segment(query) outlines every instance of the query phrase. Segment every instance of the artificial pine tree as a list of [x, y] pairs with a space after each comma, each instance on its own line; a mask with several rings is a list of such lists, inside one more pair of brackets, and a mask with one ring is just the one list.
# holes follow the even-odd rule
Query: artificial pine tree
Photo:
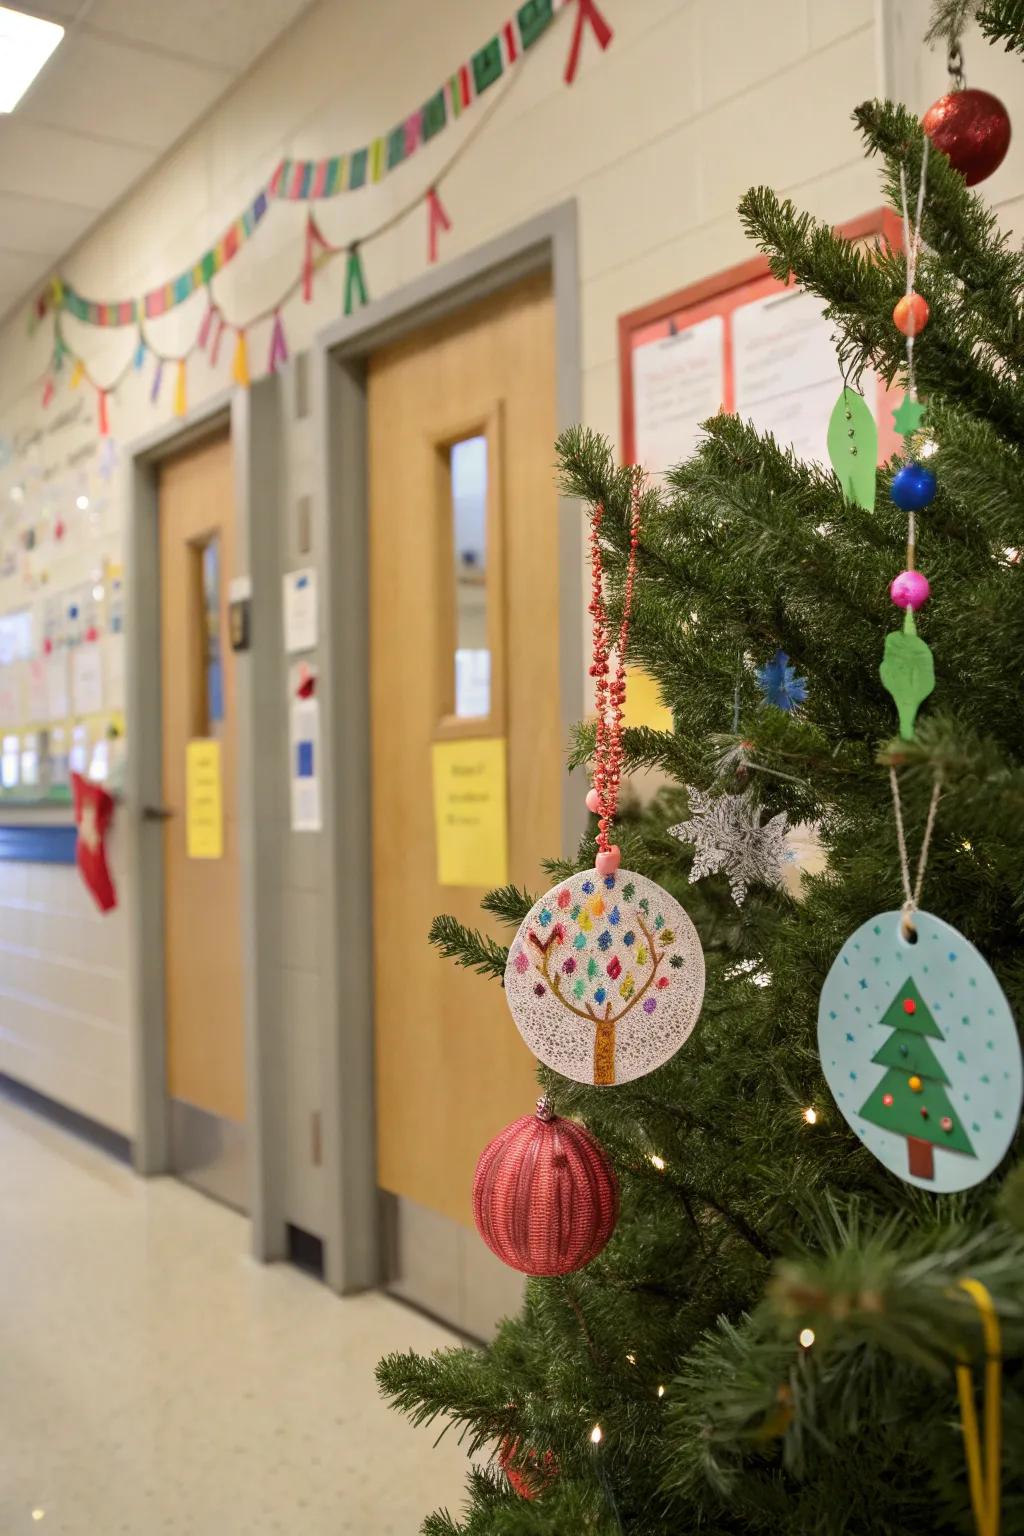
[[[708, 965], [704, 1011], [687, 1045], [655, 1074], [608, 1089], [539, 1073], [559, 1114], [580, 1117], [609, 1152], [621, 1181], [622, 1215], [612, 1242], [588, 1268], [566, 1278], [529, 1281], [521, 1315], [504, 1323], [490, 1348], [388, 1357], [378, 1369], [383, 1392], [416, 1422], [448, 1420], [477, 1456], [464, 1512], [429, 1516], [426, 1536], [677, 1536], [764, 1532], [776, 1536], [933, 1536], [974, 1530], [953, 1367], [984, 1359], [979, 1315], [958, 1282], [971, 1275], [988, 1287], [1000, 1315], [1003, 1357], [1002, 1523], [1007, 1536], [1024, 1532], [1024, 1180], [1009, 1156], [997, 1174], [963, 1194], [940, 1196], [893, 1177], [849, 1129], [824, 1082], [815, 1031], [821, 985], [841, 944], [872, 914], [902, 902], [887, 765], [899, 763], [908, 840], [919, 842], [936, 770], [945, 786], [929, 860], [925, 902], [982, 950], [1020, 1019], [1024, 1016], [1024, 713], [1017, 702], [1024, 637], [1024, 311], [1024, 259], [941, 155], [931, 155], [917, 283], [932, 312], [915, 360], [940, 489], [917, 534], [934, 594], [918, 625], [935, 657], [936, 690], [904, 742], [878, 668], [893, 612], [886, 586], [902, 563], [907, 521], [887, 496], [897, 460], [881, 471], [873, 510], [847, 503], [834, 476], [800, 461], [735, 417], [712, 419], [700, 450], [659, 489], [646, 487], [630, 657], [656, 677], [676, 728], [626, 731], [628, 766], [658, 768], [673, 784], [619, 829], [623, 865], [658, 880], [687, 907], [699, 930]], [[764, 187], [744, 196], [740, 217], [780, 278], [789, 275], [827, 301], [848, 375], [871, 365], [892, 380], [905, 360], [891, 314], [906, 285], [902, 253], [862, 253]], [[689, 884], [692, 852], [666, 831], [689, 814], [685, 785], [720, 794], [754, 789], [765, 814], [818, 823], [828, 862], [795, 899], [762, 883], [737, 908], [724, 872]], [[558, 443], [565, 489], [588, 505], [604, 505], [605, 567], [622, 582], [635, 477], [592, 432], [575, 428]], [[870, 152], [883, 157], [886, 195], [898, 209], [900, 164], [916, 190], [923, 142], [915, 117], [897, 105], [868, 103], [854, 115]], [[503, 946], [441, 917], [432, 935], [443, 953], [495, 980], [506, 965]], [[807, 683], [799, 711], [767, 705], [755, 674], [782, 649]], [[986, 6], [978, 19], [989, 34], [1024, 53], [1024, 6], [1008, 0]], [[934, 1094], [945, 1093], [922, 1027], [894, 1031]], [[534, 899], [513, 886], [490, 894], [486, 910], [515, 929]], [[550, 865], [554, 879], [595, 862], [589, 838], [575, 863]], [[573, 758], [587, 762], [594, 731], [581, 726]], [[957, 28], [969, 6], [945, 4], [942, 21]]]

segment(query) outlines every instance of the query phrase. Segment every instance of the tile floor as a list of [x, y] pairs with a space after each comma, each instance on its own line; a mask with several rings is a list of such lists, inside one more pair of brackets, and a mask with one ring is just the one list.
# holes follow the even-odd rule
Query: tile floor
[[312, 1279], [285, 1265], [259, 1266], [248, 1257], [244, 1220], [172, 1180], [139, 1181], [126, 1167], [0, 1095], [0, 1533], [5, 1536], [254, 1536], [264, 1532], [301, 1536], [413, 1536], [431, 1508], [459, 1509], [466, 1463], [452, 1436], [433, 1449], [436, 1430], [417, 1430], [379, 1401], [372, 1372], [379, 1354], [394, 1347], [427, 1350], [453, 1342], [444, 1329], [379, 1294], [341, 1301]]

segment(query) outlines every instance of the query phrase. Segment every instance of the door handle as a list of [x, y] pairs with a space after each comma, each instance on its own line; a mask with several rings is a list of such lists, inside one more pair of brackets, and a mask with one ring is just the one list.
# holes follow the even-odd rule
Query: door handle
[[172, 818], [175, 813], [171, 808], [160, 805], [144, 805], [142, 812], [143, 819], [147, 821], [164, 821]]

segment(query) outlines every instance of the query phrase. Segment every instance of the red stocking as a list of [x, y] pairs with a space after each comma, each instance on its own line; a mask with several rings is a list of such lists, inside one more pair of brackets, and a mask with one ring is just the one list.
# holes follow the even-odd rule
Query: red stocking
[[117, 906], [116, 890], [106, 860], [105, 835], [112, 821], [114, 801], [107, 791], [76, 773], [71, 773], [77, 831], [76, 860], [83, 879], [101, 911], [106, 912]]

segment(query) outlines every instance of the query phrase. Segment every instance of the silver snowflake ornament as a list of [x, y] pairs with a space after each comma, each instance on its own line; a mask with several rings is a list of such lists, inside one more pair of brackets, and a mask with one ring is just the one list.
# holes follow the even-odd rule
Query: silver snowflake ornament
[[785, 841], [788, 825], [787, 813], [781, 812], [762, 825], [759, 810], [749, 789], [738, 795], [706, 793], [693, 786], [687, 786], [692, 819], [669, 828], [669, 834], [694, 847], [695, 855], [690, 875], [690, 883], [722, 870], [728, 877], [733, 898], [738, 905], [742, 904], [751, 884], [782, 885], [783, 867], [790, 857]]

